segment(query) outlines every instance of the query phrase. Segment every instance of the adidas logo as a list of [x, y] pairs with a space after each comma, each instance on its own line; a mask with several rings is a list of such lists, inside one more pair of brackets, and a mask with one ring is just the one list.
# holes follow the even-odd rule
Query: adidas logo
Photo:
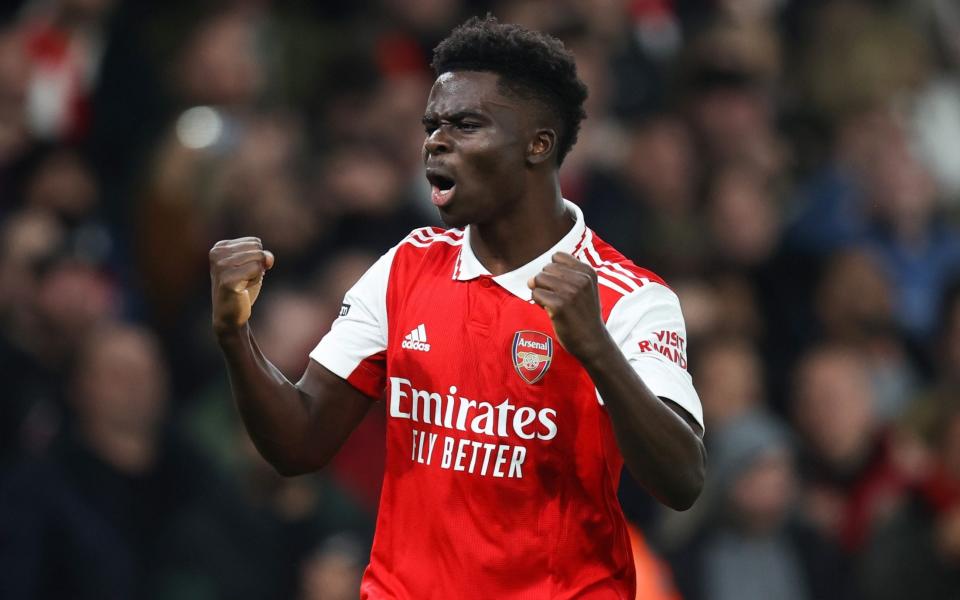
[[429, 352], [430, 348], [430, 344], [427, 341], [427, 337], [424, 324], [420, 324], [408, 334], [404, 338], [401, 345], [404, 349], [416, 350], [425, 352]]

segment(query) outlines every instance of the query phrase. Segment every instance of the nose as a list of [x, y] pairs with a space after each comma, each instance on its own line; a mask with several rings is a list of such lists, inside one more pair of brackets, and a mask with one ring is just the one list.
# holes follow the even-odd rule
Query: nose
[[425, 158], [434, 155], [443, 154], [450, 151], [450, 141], [445, 131], [445, 128], [441, 126], [434, 130], [426, 139], [424, 143], [424, 150]]

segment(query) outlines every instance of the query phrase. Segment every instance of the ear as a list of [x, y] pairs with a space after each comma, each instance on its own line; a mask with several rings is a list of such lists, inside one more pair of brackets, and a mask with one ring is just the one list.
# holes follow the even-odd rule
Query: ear
[[554, 156], [556, 149], [557, 134], [554, 129], [537, 129], [527, 148], [526, 159], [528, 164], [533, 165], [542, 164]]

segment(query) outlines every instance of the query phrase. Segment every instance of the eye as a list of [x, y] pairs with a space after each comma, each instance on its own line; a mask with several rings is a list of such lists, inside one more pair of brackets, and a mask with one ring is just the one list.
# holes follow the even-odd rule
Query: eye
[[461, 130], [468, 131], [473, 131], [477, 130], [482, 126], [478, 123], [466, 121], [462, 122], [458, 123], [457, 127]]

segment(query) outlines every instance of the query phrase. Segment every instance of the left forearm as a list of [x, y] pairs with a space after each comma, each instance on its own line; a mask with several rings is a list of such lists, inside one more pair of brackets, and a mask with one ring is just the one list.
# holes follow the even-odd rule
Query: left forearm
[[664, 401], [655, 396], [646, 386], [611, 339], [608, 343], [590, 357], [581, 360], [603, 399], [611, 420], [617, 441], [627, 466], [639, 483], [666, 505], [678, 510], [689, 508], [699, 495], [703, 485], [705, 469], [705, 450], [700, 437], [687, 422]]

